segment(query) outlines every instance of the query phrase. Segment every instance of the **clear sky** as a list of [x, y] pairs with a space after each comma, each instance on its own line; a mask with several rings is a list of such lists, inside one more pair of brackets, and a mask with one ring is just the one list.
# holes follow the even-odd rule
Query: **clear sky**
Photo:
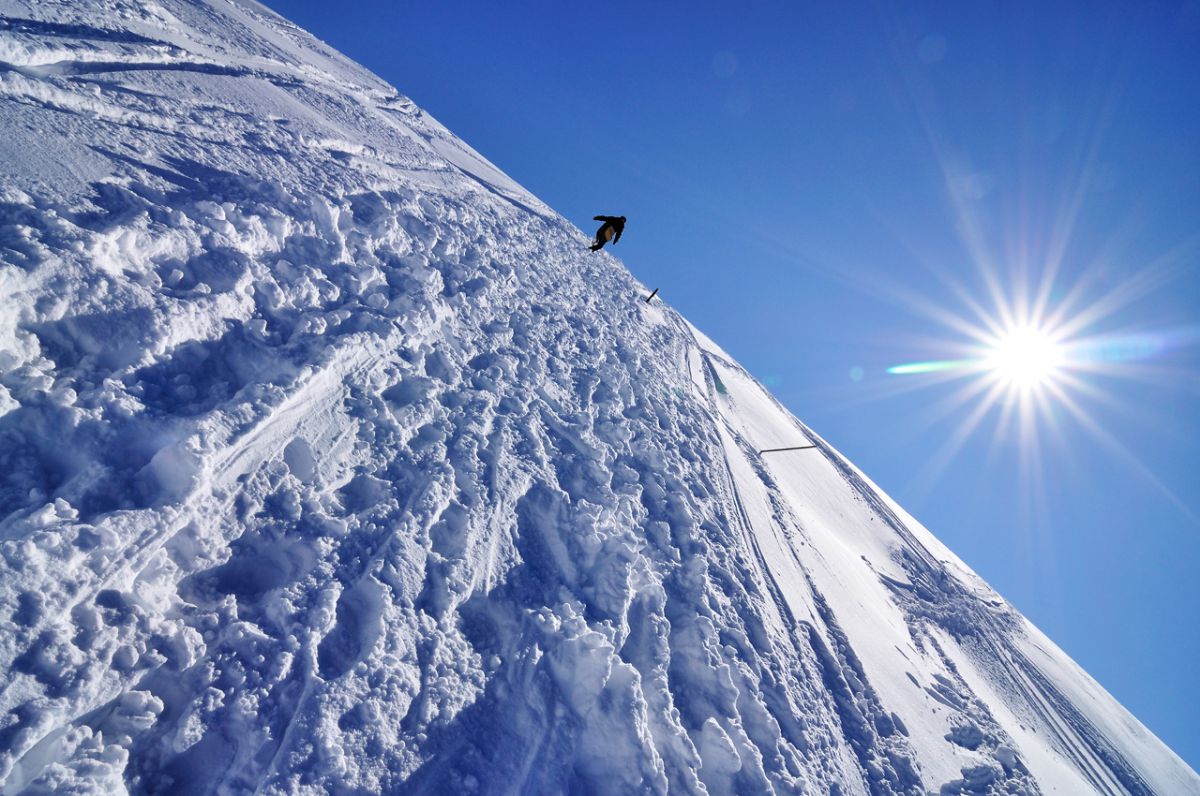
[[[1200, 363], [1200, 2], [967, 3], [435, 2], [269, 0], [271, 6], [392, 83], [531, 191], [591, 234], [596, 213], [630, 219], [615, 256], [767, 384], [792, 411], [843, 452], [1026, 614], [1195, 769], [1200, 761]], [[1026, 326], [1024, 349], [980, 342]], [[916, 373], [889, 373], [889, 368], [931, 362]]]

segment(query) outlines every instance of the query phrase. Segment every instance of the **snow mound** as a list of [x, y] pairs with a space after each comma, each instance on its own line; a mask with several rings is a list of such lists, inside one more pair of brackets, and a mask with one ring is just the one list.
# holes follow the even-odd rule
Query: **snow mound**
[[[729, 357], [672, 310], [640, 301], [645, 291], [615, 259], [586, 251], [586, 237], [391, 87], [251, 0], [106, 0], [69, 4], [0, 0], [0, 524], [0, 785], [5, 793], [641, 792], [920, 793], [1179, 793], [1200, 791], [1198, 776], [851, 464], [783, 409]], [[763, 449], [805, 444], [813, 449], [762, 454]]]

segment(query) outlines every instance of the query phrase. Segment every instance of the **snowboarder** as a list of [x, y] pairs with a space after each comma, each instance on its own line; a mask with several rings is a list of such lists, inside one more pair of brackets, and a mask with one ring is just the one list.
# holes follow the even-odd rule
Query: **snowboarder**
[[623, 230], [626, 220], [624, 216], [615, 217], [598, 215], [593, 219], [605, 222], [596, 233], [596, 241], [589, 247], [593, 252], [602, 248], [606, 242], [611, 240], [614, 245], [618, 242]]

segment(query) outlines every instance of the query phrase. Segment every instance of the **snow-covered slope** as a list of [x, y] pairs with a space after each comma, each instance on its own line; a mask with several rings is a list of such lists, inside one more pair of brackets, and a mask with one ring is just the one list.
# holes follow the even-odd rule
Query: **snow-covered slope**
[[[586, 251], [585, 236], [386, 84], [250, 0], [94, 1], [0, 0], [0, 774], [2, 792], [309, 793], [419, 792], [1174, 793], [1200, 793], [1200, 778], [935, 539], [677, 313], [641, 300], [645, 289], [612, 257]], [[813, 449], [760, 454], [761, 449], [806, 444]]]

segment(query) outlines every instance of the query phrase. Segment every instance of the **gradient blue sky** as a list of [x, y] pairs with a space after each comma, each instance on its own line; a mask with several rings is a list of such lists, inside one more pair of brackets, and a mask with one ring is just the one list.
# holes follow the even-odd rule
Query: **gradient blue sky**
[[[1036, 623], [1194, 768], [1200, 768], [1200, 620], [1200, 346], [1200, 2], [745, 3], [608, 2], [404, 3], [271, 0], [271, 6], [388, 80], [518, 181], [591, 234], [593, 214], [625, 214], [631, 221], [614, 255], [767, 384], [793, 412], [840, 449]], [[1071, 300], [1068, 320], [1099, 306], [1079, 335], [1137, 335], [1105, 350], [1104, 371], [1080, 375], [1068, 395], [1083, 417], [1054, 400], [1038, 422], [1039, 446], [993, 407], [963, 436], [980, 402], [951, 400], [971, 379], [888, 375], [889, 365], [955, 357], [970, 339], [937, 319], [939, 312], [975, 321], [971, 303], [994, 315], [985, 273], [1014, 301], [1046, 282], [1050, 307]]]

